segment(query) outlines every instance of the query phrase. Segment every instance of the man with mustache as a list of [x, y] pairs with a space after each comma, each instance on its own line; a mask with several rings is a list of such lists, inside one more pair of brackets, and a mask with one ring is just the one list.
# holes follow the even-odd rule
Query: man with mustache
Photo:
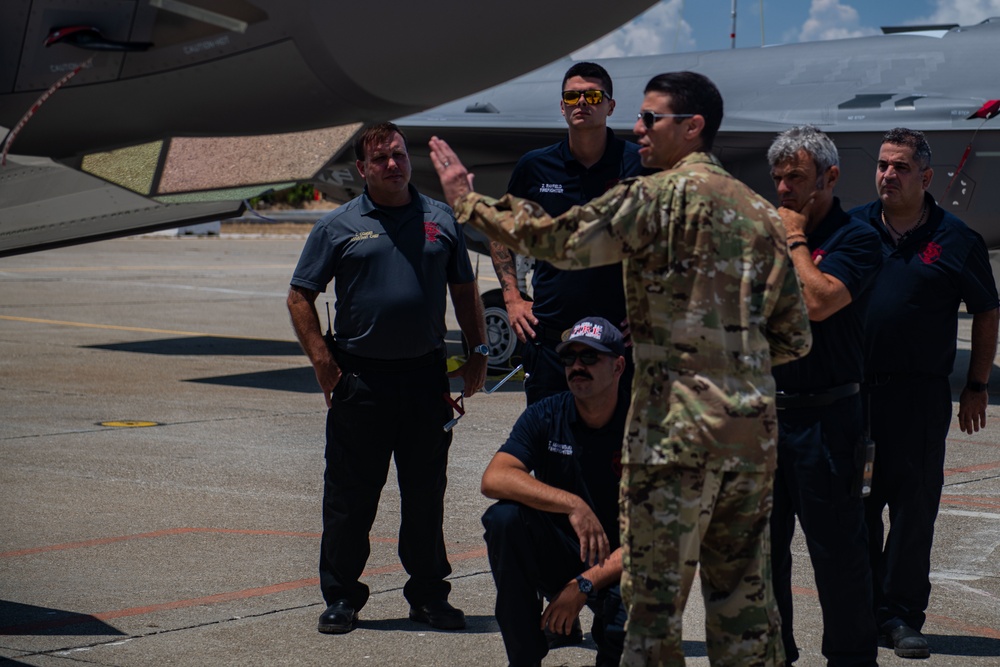
[[[539, 665], [549, 648], [543, 629], [564, 637], [572, 632], [584, 604], [596, 612], [592, 635], [598, 646], [597, 667], [617, 667], [621, 656], [625, 617], [620, 595], [621, 557], [618, 524], [618, 488], [621, 472], [621, 448], [629, 402], [618, 392], [627, 354], [621, 332], [604, 318], [592, 317], [577, 321], [566, 340], [556, 347], [569, 389], [528, 406], [483, 474], [482, 492], [497, 501], [483, 516], [489, 557], [497, 589], [495, 612], [511, 666]], [[543, 613], [539, 592], [551, 600]]]
[[[866, 368], [872, 436], [877, 446], [871, 495], [865, 501], [874, 589], [875, 620], [888, 645], [901, 657], [926, 658], [931, 653], [926, 639], [921, 633], [931, 588], [929, 576], [934, 527], [942, 490], [945, 443], [952, 415], [950, 376], [955, 362], [958, 315], [961, 301], [972, 318], [971, 352], [966, 383], [959, 400], [958, 420], [961, 430], [971, 434], [985, 425], [989, 380], [996, 351], [998, 324], [998, 296], [984, 238], [937, 204], [928, 191], [933, 175], [930, 148], [922, 132], [896, 127], [883, 137], [876, 168], [877, 200], [852, 212], [866, 220], [880, 234], [884, 266], [874, 288], [868, 312]], [[884, 536], [883, 509], [888, 505], [890, 524], [888, 536]]]
[[778, 198], [790, 256], [800, 280], [812, 330], [813, 348], [807, 356], [774, 369], [779, 427], [778, 456], [771, 523], [772, 561], [775, 593], [782, 619], [782, 637], [789, 664], [800, 655], [793, 636], [792, 561], [791, 545], [797, 515], [807, 542], [823, 617], [822, 652], [831, 667], [871, 667], [877, 664], [878, 640], [871, 608], [871, 582], [862, 497], [852, 489], [861, 472], [856, 455], [864, 429], [859, 385], [864, 378], [863, 355], [865, 310], [882, 261], [879, 236], [863, 221], [845, 214], [833, 192], [840, 176], [838, 151], [830, 138], [815, 127], [792, 127], [774, 140], [767, 155]]

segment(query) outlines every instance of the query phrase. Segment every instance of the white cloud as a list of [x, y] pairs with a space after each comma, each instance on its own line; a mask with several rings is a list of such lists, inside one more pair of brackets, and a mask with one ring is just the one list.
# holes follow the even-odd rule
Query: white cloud
[[944, 24], [956, 23], [960, 25], [972, 25], [992, 17], [1000, 17], [1000, 0], [935, 0], [936, 8], [932, 14], [927, 17], [908, 22], [915, 24]]
[[847, 38], [878, 34], [878, 30], [860, 25], [859, 14], [851, 5], [841, 4], [840, 0], [812, 0], [809, 17], [798, 32], [797, 40], [803, 42]]
[[692, 50], [695, 46], [691, 26], [682, 18], [683, 0], [664, 0], [620, 28], [572, 54], [573, 58], [580, 60], [628, 56], [648, 55]]

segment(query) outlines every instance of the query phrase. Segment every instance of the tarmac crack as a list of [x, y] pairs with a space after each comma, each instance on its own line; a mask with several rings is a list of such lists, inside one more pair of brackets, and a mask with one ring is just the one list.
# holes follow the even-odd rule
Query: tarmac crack
[[39, 656], [47, 656], [70, 659], [90, 664], [109, 664], [101, 660], [86, 660], [71, 654], [78, 652], [88, 651], [97, 648], [110, 647], [136, 640], [146, 639], [158, 636], [210, 627], [243, 620], [261, 618], [266, 616], [311, 608], [321, 606], [323, 603], [316, 602], [248, 614], [172, 628], [158, 629], [147, 632], [115, 637], [111, 639], [41, 651], [23, 653], [17, 658], [27, 658]]
[[[249, 619], [256, 619], [278, 614], [321, 607], [325, 604], [321, 602], [315, 602], [285, 607], [209, 621], [173, 628], [158, 629], [147, 632], [115, 637], [111, 639], [39, 651], [22, 653], [18, 658], [28, 658], [40, 656], [47, 656], [71, 660], [88, 664], [111, 664], [101, 659], [88, 659], [76, 654], [99, 648], [111, 647], [133, 641], [181, 632], [206, 628]], [[449, 577], [452, 581], [492, 574], [490, 569], [471, 572]], [[401, 591], [404, 587], [398, 586], [373, 592], [374, 597]]]
[[974, 484], [980, 482], [997, 480], [1000, 479], [1000, 474], [996, 474], [974, 479], [957, 481], [953, 482], [945, 483], [943, 487], [948, 488], [969, 484]]

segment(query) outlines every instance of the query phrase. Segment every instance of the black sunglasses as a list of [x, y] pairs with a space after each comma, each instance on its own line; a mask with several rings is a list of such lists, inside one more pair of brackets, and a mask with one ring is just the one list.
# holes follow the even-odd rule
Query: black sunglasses
[[584, 366], [591, 366], [597, 363], [602, 356], [611, 356], [594, 350], [583, 350], [578, 352], [564, 351], [559, 354], [560, 362], [567, 368], [575, 365], [577, 358]]
[[577, 91], [568, 90], [562, 92], [562, 98], [564, 103], [571, 106], [577, 105], [582, 97], [588, 104], [593, 105], [600, 104], [604, 99], [607, 94], [605, 91], [598, 89], [589, 89], [591, 90]]
[[659, 114], [649, 111], [642, 111], [637, 116], [639, 120], [641, 120], [646, 129], [652, 129], [652, 128], [656, 121], [662, 118], [689, 118], [694, 116], [696, 114]]

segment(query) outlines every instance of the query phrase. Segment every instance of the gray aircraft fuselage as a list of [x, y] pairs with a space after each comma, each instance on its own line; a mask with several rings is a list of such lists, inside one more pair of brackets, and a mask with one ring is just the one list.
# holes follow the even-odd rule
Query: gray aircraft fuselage
[[[601, 61], [613, 78], [617, 107], [608, 124], [621, 136], [630, 138], [647, 80], [664, 71], [692, 70], [706, 75], [716, 83], [725, 99], [725, 117], [713, 150], [729, 170], [764, 196], [776, 201], [765, 153], [776, 134], [794, 125], [813, 124], [832, 136], [839, 149], [842, 175], [836, 191], [846, 209], [875, 199], [875, 165], [883, 133], [894, 127], [906, 127], [926, 132], [933, 154], [934, 177], [930, 190], [939, 203], [984, 236], [991, 248], [1000, 244], [1000, 120], [967, 119], [987, 101], [1000, 98], [1000, 73], [995, 64], [1000, 48], [1000, 18], [977, 25], [934, 32], [888, 35], [760, 48], [610, 59]], [[427, 156], [426, 142], [433, 133], [447, 140], [476, 175], [476, 189], [494, 195], [503, 194], [512, 167], [522, 153], [566, 137], [566, 125], [559, 112], [559, 86], [570, 60], [561, 60], [508, 83], [397, 121], [408, 135], [414, 164], [414, 182], [429, 193], [440, 190]], [[970, 141], [973, 145], [960, 175], [949, 185]]]

